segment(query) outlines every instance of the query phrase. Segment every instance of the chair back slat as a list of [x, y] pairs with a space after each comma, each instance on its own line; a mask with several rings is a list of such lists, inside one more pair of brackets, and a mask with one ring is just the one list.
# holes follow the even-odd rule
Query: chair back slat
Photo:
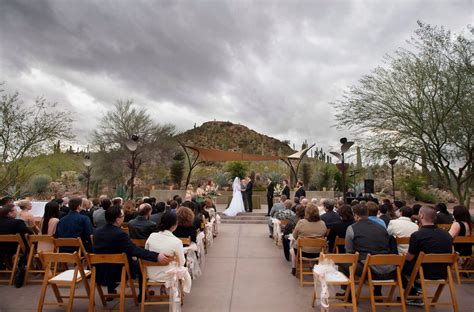
[[54, 244], [54, 237], [50, 235], [39, 234], [37, 235], [29, 235], [28, 239], [31, 246], [32, 243], [45, 242], [49, 243]]
[[0, 242], [9, 243], [18, 243], [22, 252], [25, 252], [26, 248], [23, 240], [20, 234], [8, 234], [4, 235], [0, 235]]
[[127, 257], [125, 253], [120, 253], [122, 254], [88, 254], [90, 264], [92, 265], [105, 263], [110, 264], [121, 264], [128, 265], [128, 261]]
[[352, 254], [327, 254], [321, 253], [320, 260], [320, 261], [327, 260], [331, 260], [336, 264], [341, 263], [339, 264], [344, 264], [344, 263], [348, 264], [357, 262], [359, 255], [358, 253]]
[[132, 242], [139, 247], [140, 247], [144, 248], [146, 243], [146, 239], [132, 239]]
[[454, 244], [461, 243], [470, 243], [474, 244], [474, 236], [458, 236], [454, 238], [453, 242]]
[[319, 237], [299, 237], [297, 241], [298, 247], [305, 247], [322, 248], [326, 248], [327, 244], [327, 242], [325, 238]]
[[437, 227], [444, 230], [449, 231], [451, 227], [452, 224], [437, 224]]
[[58, 247], [74, 247], [79, 248], [83, 247], [82, 242], [80, 238], [56, 238], [54, 242], [55, 246]]
[[397, 245], [406, 244], [404, 245], [409, 244], [410, 238], [411, 237], [395, 237]]
[[[141, 259], [140, 260], [140, 265], [145, 268], [147, 267], [162, 266], [167, 266], [170, 264], [161, 264], [158, 262], [149, 261]], [[170, 259], [169, 263], [174, 262], [172, 261], [176, 262], [179, 266], [179, 260], [177, 256], [172, 256]]]
[[367, 259], [368, 265], [397, 265], [402, 267], [405, 261], [405, 256], [403, 255], [396, 255], [392, 254], [388, 255], [386, 254], [382, 254], [372, 255], [368, 254]]
[[435, 253], [430, 254], [426, 254], [422, 253], [422, 259], [421, 263], [443, 263], [447, 264], [452, 265], [456, 262], [457, 256], [457, 254], [433, 254]]
[[183, 246], [187, 246], [191, 245], [191, 237], [188, 237], [184, 238], [180, 238], [180, 239], [182, 242]]
[[62, 253], [40, 252], [39, 255], [41, 260], [44, 264], [46, 266], [50, 263], [63, 263], [76, 264], [81, 264], [81, 261], [78, 253], [77, 252], [71, 253]]

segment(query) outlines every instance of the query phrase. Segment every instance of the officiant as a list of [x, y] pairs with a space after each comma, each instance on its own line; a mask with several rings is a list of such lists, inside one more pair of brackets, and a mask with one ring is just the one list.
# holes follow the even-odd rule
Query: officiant
[[253, 182], [251, 178], [252, 177], [247, 177], [247, 183], [245, 187], [245, 193], [244, 202], [246, 202], [246, 211], [249, 212], [253, 212], [252, 200], [253, 186]]

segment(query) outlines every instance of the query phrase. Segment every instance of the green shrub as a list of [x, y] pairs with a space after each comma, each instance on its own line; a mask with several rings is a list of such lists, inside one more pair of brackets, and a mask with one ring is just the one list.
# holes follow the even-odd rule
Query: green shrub
[[49, 175], [35, 175], [37, 176], [33, 176], [30, 180], [30, 190], [33, 195], [42, 195], [46, 193], [49, 189], [49, 185], [52, 179]]
[[233, 180], [235, 177], [239, 177], [241, 179], [245, 177], [248, 169], [246, 164], [242, 162], [236, 161], [232, 162], [229, 162], [226, 168]]

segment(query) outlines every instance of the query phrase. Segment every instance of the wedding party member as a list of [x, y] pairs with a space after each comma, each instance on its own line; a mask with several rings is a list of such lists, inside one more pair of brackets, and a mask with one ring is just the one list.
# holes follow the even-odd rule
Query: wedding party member
[[285, 195], [287, 199], [290, 199], [290, 189], [288, 185], [289, 183], [287, 179], [283, 180], [283, 188], [281, 194], [281, 195]]
[[[453, 214], [455, 221], [450, 228], [449, 233], [453, 239], [459, 236], [463, 237], [466, 236], [472, 236], [472, 224], [471, 217], [469, 211], [466, 207], [458, 205], [453, 208]], [[454, 248], [457, 253], [462, 256], [472, 256], [472, 244], [466, 243], [457, 244], [454, 244]]]
[[267, 199], [268, 211], [267, 216], [269, 216], [273, 205], [273, 201], [275, 188], [275, 184], [270, 177], [267, 180], [268, 183], [267, 188]]
[[[411, 208], [407, 207], [402, 207], [400, 210], [400, 217], [397, 219], [391, 220], [388, 225], [387, 230], [388, 234], [396, 238], [410, 237], [414, 232], [418, 231], [418, 225], [414, 223], [411, 219], [413, 212]], [[401, 255], [406, 254], [408, 250], [408, 244], [398, 244], [397, 247], [398, 253]]]
[[437, 216], [436, 217], [435, 224], [451, 224], [454, 222], [454, 218], [453, 217], [448, 211], [446, 204], [442, 203], [439, 203], [435, 205], [435, 209], [438, 210]]
[[151, 234], [157, 230], [157, 224], [150, 220], [151, 213], [152, 209], [150, 204], [145, 203], [140, 205], [137, 217], [128, 223], [129, 230], [129, 234], [132, 239], [147, 239]]
[[[52, 236], [56, 234], [57, 225], [59, 222], [59, 204], [55, 201], [51, 201], [46, 203], [43, 217], [40, 224], [41, 234], [44, 235], [48, 235]], [[42, 251], [45, 252], [54, 252], [54, 244], [49, 242], [39, 241], [38, 244], [38, 252]]]
[[190, 237], [192, 242], [196, 242], [196, 227], [193, 225], [194, 221], [194, 213], [190, 208], [182, 206], [176, 210], [177, 220], [177, 227], [173, 233], [176, 237], [181, 238], [186, 238]]
[[306, 197], [306, 194], [303, 183], [302, 181], [298, 181], [296, 186], [297, 188], [296, 192], [295, 193], [295, 197], [297, 197], [301, 199], [302, 197]]
[[245, 197], [247, 202], [248, 212], [253, 212], [253, 205], [252, 201], [253, 191], [253, 182], [251, 177], [247, 177], [247, 183], [245, 189]]
[[[81, 238], [83, 244], [86, 250], [90, 250], [91, 245], [91, 241], [90, 236], [93, 235], [93, 228], [89, 218], [79, 213], [82, 208], [82, 199], [79, 197], [74, 197], [69, 200], [69, 213], [58, 222], [56, 233], [57, 238]], [[64, 252], [74, 252], [76, 249], [70, 249], [64, 248]]]
[[[174, 255], [178, 257], [179, 265], [183, 269], [186, 263], [182, 241], [173, 234], [177, 227], [177, 216], [171, 212], [167, 212], [162, 216], [157, 233], [152, 233], [146, 242], [145, 249], [159, 253], [163, 253], [169, 256]], [[166, 272], [174, 265], [170, 263], [168, 266], [147, 267], [147, 271], [149, 279], [156, 282], [166, 282], [169, 278]], [[182, 281], [183, 283], [183, 291], [189, 294], [191, 287], [191, 278], [187, 269], [185, 275]]]
[[[141, 292], [142, 278], [138, 262], [132, 258], [134, 257], [150, 261], [158, 262], [161, 264], [168, 264], [169, 260], [166, 254], [146, 250], [135, 245], [130, 238], [121, 228], [124, 218], [124, 214], [119, 206], [112, 206], [106, 210], [105, 215], [108, 224], [96, 230], [94, 237], [94, 241], [93, 252], [97, 254], [118, 254], [125, 253], [128, 258], [132, 278], [135, 278], [138, 274], [140, 292]], [[122, 266], [114, 264], [99, 264], [97, 267], [97, 283], [103, 286], [107, 286], [108, 293], [116, 293], [115, 289], [120, 282]]]
[[38, 233], [40, 229], [36, 226], [34, 217], [30, 212], [32, 208], [32, 204], [31, 201], [27, 200], [21, 200], [17, 203], [21, 211], [19, 213], [17, 217], [17, 218], [22, 220], [25, 222], [26, 226], [30, 228], [34, 233]]

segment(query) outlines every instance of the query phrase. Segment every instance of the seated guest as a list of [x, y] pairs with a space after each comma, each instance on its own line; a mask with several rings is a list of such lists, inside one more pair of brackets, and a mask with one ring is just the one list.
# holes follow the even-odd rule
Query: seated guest
[[438, 212], [436, 217], [435, 224], [452, 224], [454, 220], [453, 216], [448, 212], [446, 204], [442, 203], [439, 203], [435, 205], [435, 208]]
[[406, 206], [406, 203], [403, 201], [398, 200], [394, 200], [393, 205], [393, 211], [389, 211], [389, 215], [391, 219], [395, 219], [395, 218], [399, 217], [399, 211], [402, 207]]
[[182, 196], [176, 195], [173, 196], [173, 201], [176, 201], [178, 205], [177, 207], [180, 207], [183, 201], [181, 197]]
[[[422, 227], [411, 235], [405, 264], [403, 268], [403, 286], [406, 287], [408, 281], [406, 277], [410, 277], [417, 259], [418, 254], [423, 251], [425, 254], [442, 253], [452, 253], [452, 239], [448, 232], [437, 227], [434, 223], [437, 217], [436, 210], [430, 207], [422, 207], [419, 213], [419, 217]], [[436, 264], [423, 264], [423, 270], [425, 278], [434, 280], [447, 278], [446, 264]], [[416, 286], [410, 290], [410, 295], [415, 295], [417, 292]], [[415, 304], [420, 303], [415, 301], [407, 301], [408, 304]]]
[[268, 220], [269, 231], [270, 233], [269, 237], [272, 238], [273, 238], [273, 223], [272, 218], [276, 218], [276, 214], [280, 211], [281, 211], [285, 210], [285, 206], [284, 204], [287, 199], [285, 195], [281, 195], [280, 200], [278, 203], [275, 203], [270, 211], [270, 217]]
[[[177, 217], [175, 213], [167, 212], [163, 214], [160, 224], [159, 224], [157, 233], [152, 233], [146, 242], [145, 249], [159, 253], [163, 253], [169, 256], [175, 255], [178, 259], [180, 267], [184, 268], [186, 263], [182, 241], [173, 234], [177, 227]], [[170, 279], [165, 272], [174, 267], [171, 263], [167, 266], [148, 267], [147, 271], [149, 279], [156, 282], [165, 282]], [[183, 281], [183, 291], [189, 294], [191, 286], [191, 278], [187, 269]]]
[[379, 206], [379, 210], [380, 216], [379, 214], [379, 219], [383, 220], [387, 228], [391, 219], [388, 213], [388, 212], [391, 208], [391, 204], [389, 203], [383, 203], [383, 204]]
[[203, 208], [200, 203], [197, 203], [193, 202], [195, 218], [194, 221], [194, 225], [196, 228], [200, 228], [203, 221], [203, 218], [206, 218], [208, 220], [210, 220], [210, 216], [208, 212]]
[[17, 218], [22, 220], [25, 222], [26, 226], [30, 228], [34, 233], [39, 233], [39, 228], [36, 226], [34, 217], [30, 212], [32, 208], [32, 204], [31, 201], [27, 200], [22, 200], [18, 202], [18, 205], [21, 211], [19, 213], [17, 217]]
[[169, 203], [169, 207], [166, 208], [166, 211], [170, 211], [174, 213], [176, 213], [176, 211], [179, 206], [178, 207], [178, 202], [174, 200], [171, 200]]
[[[294, 200], [293, 204], [292, 205], [291, 210], [295, 212], [296, 214], [296, 208], [297, 206], [301, 206], [299, 198], [295, 197]], [[290, 197], [285, 197], [288, 198]]]
[[[359, 277], [362, 273], [365, 260], [368, 254], [374, 255], [379, 254], [389, 254], [391, 250], [390, 247], [389, 236], [385, 228], [378, 223], [369, 219], [367, 206], [359, 204], [352, 207], [354, 215], [355, 223], [348, 227], [345, 238], [345, 247], [346, 253], [359, 253], [359, 259], [356, 267], [355, 274]], [[391, 266], [375, 266], [371, 268], [375, 279], [392, 279], [395, 268]], [[341, 271], [349, 277], [349, 265], [340, 265]], [[373, 293], [377, 296], [381, 296], [381, 287], [376, 286]]]
[[[338, 212], [340, 216], [340, 221], [336, 222], [332, 227], [330, 233], [329, 231], [328, 239], [329, 251], [332, 252], [335, 242], [336, 236], [340, 238], [345, 238], [347, 228], [355, 222], [351, 206], [346, 204], [344, 204], [339, 208]], [[340, 253], [345, 253], [345, 247], [340, 245], [339, 250]]]
[[335, 211], [338, 212], [339, 212], [339, 209], [345, 204], [343, 200], [337, 200], [335, 206]]
[[92, 212], [93, 212], [99, 209], [100, 207], [100, 200], [98, 198], [94, 198], [91, 200], [92, 204], [92, 209], [91, 207]]
[[369, 201], [366, 205], [368, 211], [368, 215], [369, 215], [368, 219], [380, 225], [385, 229], [386, 229], [386, 225], [385, 222], [377, 217], [378, 211], [378, 206], [375, 202]]
[[[117, 254], [124, 253], [127, 255], [132, 277], [133, 279], [138, 275], [140, 291], [141, 293], [141, 276], [138, 262], [131, 257], [135, 257], [149, 261], [159, 262], [161, 264], [167, 264], [169, 260], [166, 254], [146, 250], [135, 245], [130, 238], [121, 228], [124, 218], [124, 214], [119, 206], [112, 206], [106, 210], [105, 217], [107, 221], [106, 225], [97, 229], [94, 238], [93, 252], [97, 254]], [[97, 267], [97, 284], [108, 287], [108, 294], [115, 293], [115, 289], [120, 282], [122, 266], [114, 264], [99, 264]]]
[[210, 217], [213, 218], [215, 218], [216, 213], [216, 209], [215, 206], [210, 198], [205, 198], [203, 203], [204, 207], [203, 205], [204, 210], [208, 212]]
[[[79, 213], [82, 208], [82, 199], [79, 197], [74, 197], [69, 200], [69, 213], [58, 222], [56, 233], [56, 238], [81, 238], [83, 244], [86, 250], [90, 250], [91, 242], [90, 235], [93, 235], [93, 228], [89, 218]], [[68, 248], [64, 248], [61, 252], [73, 252], [76, 250]]]
[[60, 219], [61, 219], [68, 214], [70, 210], [69, 209], [68, 205], [69, 201], [69, 199], [68, 197], [64, 197], [62, 198], [57, 198], [56, 200], [60, 206]]
[[292, 204], [291, 200], [287, 199], [284, 203], [285, 210], [280, 210], [275, 214], [275, 218], [279, 220], [293, 220], [296, 218], [296, 214], [291, 210], [291, 206]]
[[[33, 232], [28, 228], [23, 220], [17, 219], [17, 212], [16, 207], [12, 204], [6, 204], [0, 208], [0, 235], [9, 234], [20, 234], [26, 246], [28, 246], [28, 243], [25, 234], [33, 234]], [[17, 244], [11, 243], [0, 243], [0, 264], [2, 263], [5, 256], [10, 256], [16, 253]]]
[[123, 206], [124, 202], [123, 203], [123, 198], [119, 197], [116, 197], [112, 199], [112, 206]]
[[131, 220], [128, 224], [129, 230], [129, 234], [132, 239], [148, 239], [151, 233], [156, 232], [157, 228], [157, 224], [150, 220], [152, 209], [150, 204], [145, 203], [139, 206], [138, 216], [134, 219]]
[[326, 199], [323, 201], [323, 205], [325, 213], [321, 215], [321, 219], [325, 224], [327, 228], [331, 229], [333, 225], [341, 221], [339, 214], [334, 211], [334, 201], [330, 199]]
[[136, 209], [135, 202], [134, 200], [127, 200], [124, 204], [122, 208], [123, 211], [125, 216], [124, 221], [125, 222], [127, 223], [134, 219], [138, 216], [138, 213]]
[[186, 207], [179, 207], [176, 212], [178, 225], [176, 229], [173, 233], [176, 237], [181, 238], [186, 238], [191, 237], [191, 241], [196, 243], [197, 230], [195, 226], [193, 225], [194, 221], [194, 213], [190, 208]]
[[[51, 236], [55, 235], [58, 222], [59, 222], [59, 204], [55, 201], [49, 201], [45, 206], [44, 214], [40, 224], [41, 234], [44, 235], [49, 235]], [[42, 242], [38, 242], [38, 251], [49, 252], [54, 252], [54, 244], [50, 244], [47, 242], [40, 241]]]
[[413, 214], [411, 218], [414, 223], [419, 224], [419, 219], [418, 214], [419, 216], [419, 210], [421, 209], [421, 205], [419, 204], [414, 204], [412, 207]]
[[290, 259], [290, 247], [289, 234], [293, 234], [292, 233], [298, 221], [304, 218], [305, 214], [305, 207], [298, 205], [296, 208], [296, 213], [294, 218], [290, 219], [290, 220], [283, 230], [283, 238], [282, 243], [285, 257], [288, 262]]
[[93, 214], [93, 222], [97, 228], [103, 226], [107, 224], [105, 217], [105, 211], [109, 208], [111, 207], [112, 203], [108, 198], [104, 198], [100, 203], [100, 208], [94, 211]]
[[[463, 237], [464, 236], [472, 236], [472, 224], [471, 217], [469, 211], [466, 207], [458, 205], [453, 208], [453, 214], [455, 221], [450, 228], [449, 233], [453, 239], [459, 236]], [[472, 256], [472, 244], [466, 243], [460, 243], [454, 244], [454, 248], [457, 253], [462, 256]]]
[[161, 217], [164, 213], [166, 209], [166, 205], [164, 202], [160, 202], [155, 205], [156, 211], [154, 214], [152, 209], [152, 213], [150, 217], [150, 221], [156, 222], [157, 226], [160, 222]]
[[[411, 219], [412, 213], [412, 209], [408, 207], [402, 207], [400, 210], [400, 217], [397, 219], [391, 220], [388, 226], [387, 230], [388, 234], [396, 238], [410, 237], [412, 233], [418, 231], [418, 227]], [[408, 250], [408, 245], [404, 244], [399, 244], [401, 245], [397, 245], [398, 253], [402, 255], [406, 254]]]
[[[327, 232], [327, 228], [323, 221], [321, 221], [318, 208], [316, 205], [309, 203], [305, 209], [305, 218], [298, 221], [293, 231], [293, 236], [296, 241], [300, 237], [324, 237]], [[302, 249], [304, 257], [318, 257], [320, 252], [320, 248], [307, 247]], [[295, 275], [296, 269], [296, 263], [292, 263], [292, 274]]]
[[83, 201], [82, 204], [83, 209], [79, 212], [83, 215], [87, 216], [90, 220], [93, 225], [93, 217], [92, 202], [86, 198], [83, 198], [82, 201]]

